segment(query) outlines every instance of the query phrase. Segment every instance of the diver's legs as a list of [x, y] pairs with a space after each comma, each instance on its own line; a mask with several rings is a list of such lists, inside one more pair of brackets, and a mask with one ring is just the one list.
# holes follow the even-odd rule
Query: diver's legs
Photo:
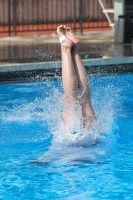
[[88, 81], [87, 74], [86, 70], [83, 64], [80, 56], [78, 52], [78, 48], [79, 47], [75, 46], [72, 51], [72, 56], [75, 68], [77, 72], [77, 74], [79, 81], [79, 88], [81, 97], [81, 101], [83, 117], [87, 118], [87, 120], [88, 118], [90, 122], [91, 121], [95, 118], [95, 114], [90, 100], [90, 89]]
[[[61, 44], [61, 48], [62, 66], [62, 79], [64, 91], [65, 98], [68, 99], [75, 99], [76, 97], [76, 92], [78, 88], [78, 81], [77, 76], [75, 72], [75, 69], [73, 63], [71, 52], [71, 48], [73, 44], [72, 40], [71, 40], [67, 38]], [[62, 25], [57, 27], [57, 33], [59, 36], [60, 39], [60, 36], [65, 35], [65, 26]]]
[[91, 104], [90, 97], [90, 90], [87, 75], [87, 73], [80, 56], [78, 52], [78, 40], [75, 38], [73, 33], [71, 29], [68, 29], [66, 33], [67, 37], [72, 40], [75, 44], [72, 48], [72, 57], [74, 65], [78, 79], [79, 87], [79, 93], [81, 97], [82, 113], [84, 118], [89, 119], [87, 120], [91, 121], [95, 118], [95, 114], [93, 108]]
[[64, 94], [66, 99], [76, 99], [76, 93], [78, 89], [78, 81], [77, 76], [75, 72], [75, 68], [74, 67], [72, 58], [71, 53], [71, 49], [69, 48], [63, 47], [61, 46], [62, 65], [62, 83], [63, 81]]
[[[61, 45], [62, 66], [62, 78], [63, 86], [64, 90], [65, 104], [63, 112], [63, 119], [64, 123], [67, 123], [70, 119], [72, 116], [71, 109], [71, 105], [76, 105], [77, 98], [77, 94], [76, 94], [78, 90], [78, 81], [77, 76], [75, 72], [75, 69], [73, 63], [71, 52], [71, 48], [73, 44], [74, 43], [70, 40], [71, 41], [64, 40], [62, 44]], [[59, 37], [64, 34], [65, 36], [65, 33], [64, 26], [60, 26], [58, 27], [57, 28], [57, 32], [59, 36]]]

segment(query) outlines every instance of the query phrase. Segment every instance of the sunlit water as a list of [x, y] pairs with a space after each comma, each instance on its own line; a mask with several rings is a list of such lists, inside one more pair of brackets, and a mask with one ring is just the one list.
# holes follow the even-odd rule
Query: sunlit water
[[[16, 84], [6, 84], [0, 85], [0, 164], [0, 199], [5, 200], [22, 200], [31, 199], [35, 200], [40, 199], [60, 199], [65, 200], [67, 199], [76, 200], [80, 198], [84, 200], [125, 199], [133, 199], [133, 106], [133, 75], [119, 75], [121, 76], [98, 77], [90, 77], [92, 103], [97, 117], [97, 121], [89, 132], [83, 130], [82, 134], [77, 132], [76, 134], [69, 133], [65, 134], [61, 127], [61, 113], [63, 105], [63, 92], [61, 80], [55, 80], [43, 82]], [[98, 144], [94, 145], [95, 138], [98, 138]]]

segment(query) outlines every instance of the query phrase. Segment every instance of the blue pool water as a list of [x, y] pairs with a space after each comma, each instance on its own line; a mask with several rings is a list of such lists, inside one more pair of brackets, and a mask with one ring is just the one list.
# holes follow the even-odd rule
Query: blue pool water
[[[133, 74], [125, 75], [101, 77], [90, 77], [92, 105], [93, 104], [97, 117], [97, 122], [96, 127], [90, 134], [99, 136], [100, 143], [94, 146], [83, 147], [79, 142], [81, 138], [69, 135], [65, 136], [60, 127], [61, 110], [63, 105], [62, 92], [63, 92], [61, 80], [56, 80], [32, 83], [10, 84], [1, 84], [0, 87], [0, 200], [31, 200], [48, 199], [75, 200], [79, 199], [88, 200], [102, 200], [106, 199], [111, 200], [133, 199], [133, 108]], [[88, 132], [89, 137], [83, 139], [82, 143], [86, 143], [86, 140], [93, 139]]]

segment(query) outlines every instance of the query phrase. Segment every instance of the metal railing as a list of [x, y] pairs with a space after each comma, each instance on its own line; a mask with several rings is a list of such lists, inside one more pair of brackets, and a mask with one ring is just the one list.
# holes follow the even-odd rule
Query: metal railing
[[[44, 34], [56, 32], [55, 31], [58, 24], [64, 23], [69, 26], [73, 27], [75, 32], [79, 32], [81, 33], [85, 31], [99, 30], [111, 29], [107, 20], [98, 1], [99, 0], [41, 0], [0, 0], [0, 36], [5, 35], [3, 34], [10, 36], [15, 35], [38, 34]], [[110, 7], [113, 7], [113, 0], [108, 0]]]

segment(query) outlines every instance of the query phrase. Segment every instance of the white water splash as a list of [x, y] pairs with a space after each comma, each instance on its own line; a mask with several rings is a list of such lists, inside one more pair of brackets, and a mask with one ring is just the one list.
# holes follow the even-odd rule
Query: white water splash
[[[61, 113], [63, 105], [63, 100], [62, 93], [56, 88], [52, 86], [52, 90], [50, 95], [44, 99], [40, 99], [38, 98], [34, 101], [29, 103], [20, 105], [21, 106], [15, 105], [11, 108], [1, 107], [1, 117], [4, 123], [10, 123], [17, 122], [21, 124], [29, 124], [32, 122], [41, 122], [42, 126], [47, 125], [50, 133], [53, 135], [52, 144], [51, 148], [55, 151], [58, 147], [60, 150], [72, 146], [76, 148], [92, 147], [98, 143], [107, 144], [111, 143], [113, 132], [115, 116], [115, 111], [114, 102], [116, 101], [117, 93], [112, 85], [107, 86], [98, 86], [98, 88], [94, 89], [92, 97], [92, 103], [97, 116], [97, 120], [93, 122], [92, 126], [89, 130], [85, 128], [80, 129], [80, 119], [81, 111], [79, 108], [76, 119], [74, 123], [77, 129], [73, 132], [72, 130], [65, 132], [62, 126], [61, 117]], [[43, 137], [45, 139], [47, 138], [39, 134], [34, 135], [34, 141], [41, 141]], [[35, 137], [39, 137], [36, 140]], [[32, 142], [32, 137], [31, 140]]]

